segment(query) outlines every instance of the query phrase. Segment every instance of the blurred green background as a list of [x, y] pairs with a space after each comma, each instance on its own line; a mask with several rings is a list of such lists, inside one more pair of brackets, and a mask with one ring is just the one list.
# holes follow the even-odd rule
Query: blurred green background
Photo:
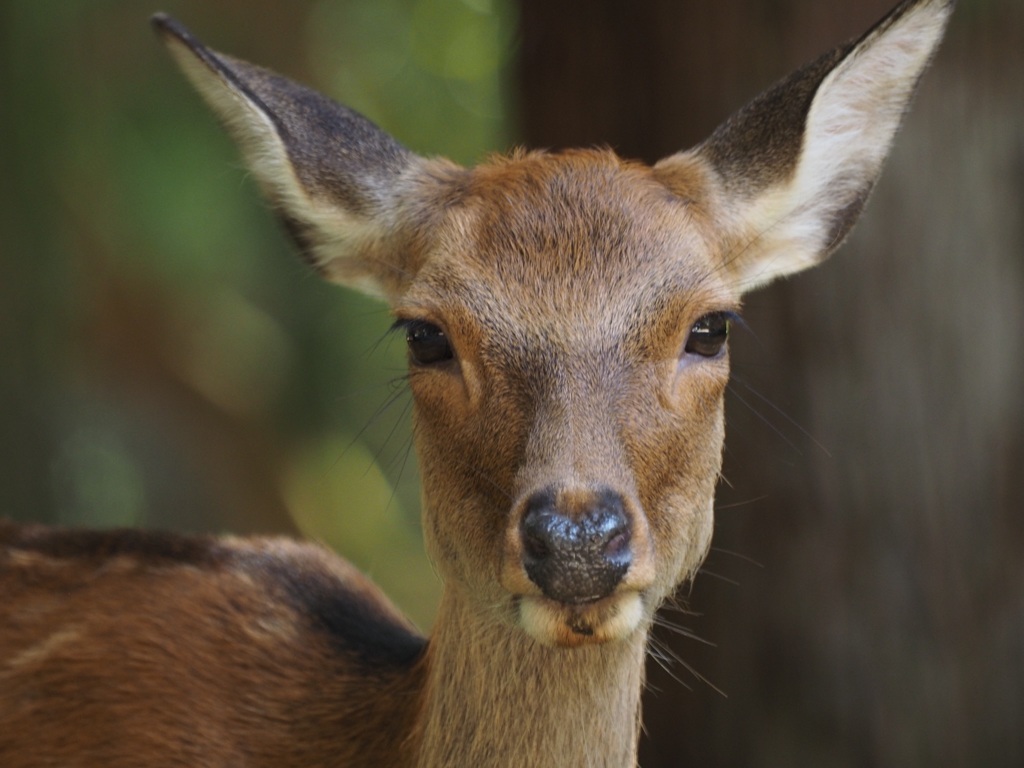
[[334, 546], [373, 576], [422, 626], [430, 623], [439, 586], [419, 545], [417, 469], [410, 442], [403, 341], [387, 334], [390, 321], [384, 305], [320, 282], [298, 262], [241, 167], [236, 151], [148, 29], [148, 15], [161, 9], [179, 18], [210, 46], [266, 65], [346, 101], [416, 150], [470, 163], [511, 141], [506, 78], [515, 15], [506, 0], [357, 0], [346, 2], [129, 2], [125, 0], [5, 0], [0, 6], [0, 70], [3, 74], [0, 230], [0, 510], [17, 518], [69, 525], [158, 527], [195, 531], [300, 532]]

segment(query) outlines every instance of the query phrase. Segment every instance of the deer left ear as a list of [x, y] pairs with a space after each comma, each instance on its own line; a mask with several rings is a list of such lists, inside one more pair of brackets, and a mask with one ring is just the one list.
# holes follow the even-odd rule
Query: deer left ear
[[246, 163], [304, 258], [328, 279], [393, 300], [416, 269], [416, 251], [410, 245], [418, 228], [425, 226], [426, 200], [460, 169], [444, 161], [426, 160], [412, 153], [362, 115], [280, 75], [205, 47], [183, 25], [160, 13], [151, 20], [181, 69], [238, 142]]
[[722, 264], [741, 293], [819, 263], [842, 243], [862, 211], [921, 75], [936, 50], [953, 7], [953, 0], [906, 0], [859, 40], [830, 52], [767, 91], [718, 128], [707, 141], [692, 150], [666, 158], [655, 166], [655, 173], [667, 185], [687, 197], [707, 196], [724, 217], [715, 224], [725, 235]]

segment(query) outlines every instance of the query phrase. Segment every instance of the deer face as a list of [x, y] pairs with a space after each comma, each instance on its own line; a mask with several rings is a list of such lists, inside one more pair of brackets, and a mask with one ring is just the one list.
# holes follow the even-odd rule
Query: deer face
[[426, 535], [431, 555], [447, 581], [545, 643], [571, 644], [620, 638], [637, 629], [671, 589], [700, 563], [710, 539], [712, 495], [719, 468], [723, 433], [722, 396], [727, 378], [726, 315], [737, 303], [697, 204], [674, 194], [645, 167], [624, 163], [608, 152], [522, 155], [478, 168], [461, 178], [426, 259], [395, 307], [410, 340], [410, 384], [416, 403], [416, 439], [423, 473]]

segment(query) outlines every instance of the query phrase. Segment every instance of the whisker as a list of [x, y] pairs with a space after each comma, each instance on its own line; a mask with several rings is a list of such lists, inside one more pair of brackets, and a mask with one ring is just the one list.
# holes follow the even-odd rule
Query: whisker
[[763, 564], [753, 558], [738, 552], [719, 547], [712, 546], [710, 549], [713, 553], [728, 555], [748, 563], [762, 569], [764, 568]]
[[680, 660], [677, 655], [670, 650], [667, 645], [651, 635], [648, 642], [647, 655], [654, 660], [663, 671], [674, 681], [689, 691], [693, 691], [692, 687], [678, 676], [672, 667], [672, 662], [678, 663], [685, 668], [688, 666]]
[[701, 612], [695, 611], [681, 604], [675, 596], [671, 596], [659, 607], [659, 613], [671, 612], [675, 612], [690, 618], [701, 618], [705, 615]]
[[655, 616], [653, 623], [657, 626], [678, 636], [693, 640], [708, 647], [717, 648], [717, 644], [699, 636], [689, 629], [683, 626], [670, 621], [662, 617]]
[[740, 582], [713, 571], [711, 571], [704, 567], [702, 567], [698, 570], [698, 574], [708, 576], [717, 579], [722, 582], [737, 587], [741, 586]]
[[700, 673], [665, 644], [652, 636], [649, 645], [648, 652], [670, 677], [688, 690], [693, 689], [684, 682], [671, 670], [666, 668], [664, 664], [666, 660], [664, 657], [660, 658], [656, 655], [651, 654], [651, 646], [655, 646], [659, 654], [665, 654], [670, 661], [679, 665], [695, 678], [709, 687], [724, 698], [728, 698], [728, 695], [706, 677]]
[[[378, 408], [369, 417], [361, 428], [359, 429], [339, 455], [335, 461], [335, 465], [341, 461], [345, 456], [361, 439], [366, 434], [368, 429], [373, 424], [400, 398], [405, 389], [399, 389], [389, 394]], [[373, 459], [379, 459], [379, 452]]]
[[752, 394], [782, 417], [790, 424], [798, 430], [823, 452], [827, 457], [832, 458], [831, 454], [825, 446], [797, 421], [773, 402], [759, 392], [750, 384], [737, 376], [733, 375], [732, 379], [746, 388]]
[[767, 426], [785, 443], [796, 452], [800, 456], [804, 456], [799, 447], [780, 429], [769, 419], [765, 416], [739, 394], [730, 383], [727, 388], [732, 395], [742, 404], [748, 408], [758, 419]]
[[[401, 483], [412, 447], [412, 439], [411, 437], [404, 441], [404, 450], [399, 449], [385, 467], [385, 472], [391, 469], [400, 455], [401, 461], [396, 478], [391, 484], [391, 491], [388, 502], [387, 509], [390, 509], [391, 505], [394, 501]], [[404, 422], [407, 414], [411, 406], [411, 401], [407, 401], [395, 424], [385, 441], [385, 445], [391, 438], [398, 424]]]
[[716, 504], [715, 508], [715, 512], [733, 509], [754, 504], [756, 503], [770, 498], [769, 494], [763, 494], [763, 495], [749, 499], [728, 503], [730, 504]]
[[[400, 425], [406, 423], [406, 417], [411, 407], [411, 399], [406, 401], [404, 406], [396, 418], [391, 428], [388, 433], [384, 438], [374, 458], [377, 463], [382, 463], [381, 459], [385, 449], [395, 434]], [[397, 392], [391, 399], [389, 405], [395, 403], [404, 391]], [[391, 462], [388, 462], [386, 466], [390, 466]]]

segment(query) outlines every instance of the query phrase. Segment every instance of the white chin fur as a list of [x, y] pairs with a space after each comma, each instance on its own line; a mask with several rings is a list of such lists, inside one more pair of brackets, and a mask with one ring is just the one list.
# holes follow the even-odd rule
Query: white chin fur
[[580, 606], [568, 606], [543, 597], [531, 596], [522, 597], [519, 609], [519, 625], [534, 639], [546, 645], [569, 646], [604, 643], [624, 639], [633, 633], [641, 624], [644, 612], [642, 598], [638, 592], [630, 592]]

